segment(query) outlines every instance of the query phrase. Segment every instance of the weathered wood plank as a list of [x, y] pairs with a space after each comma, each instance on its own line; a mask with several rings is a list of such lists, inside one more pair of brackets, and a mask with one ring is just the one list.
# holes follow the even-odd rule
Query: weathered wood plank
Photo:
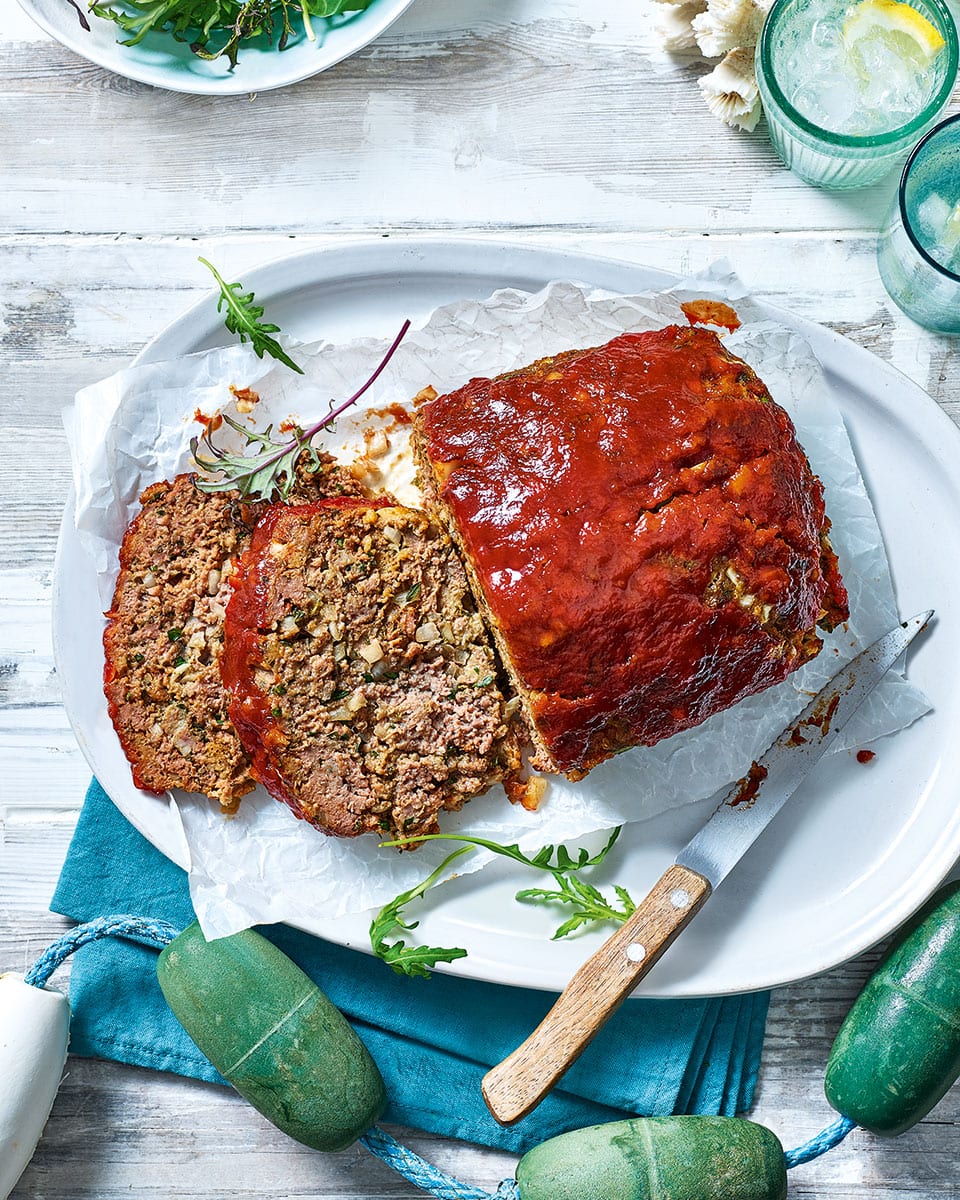
[[[5, 168], [4, 227], [13, 231], [207, 234], [238, 228], [307, 232], [363, 229], [545, 228], [637, 231], [875, 227], [892, 186], [883, 184], [850, 200], [810, 189], [780, 167], [762, 128], [745, 135], [721, 125], [706, 109], [695, 81], [707, 68], [687, 59], [668, 65], [652, 45], [650, 8], [611, 0], [551, 5], [478, 0], [467, 9], [456, 0], [420, 0], [375, 45], [325, 73], [292, 88], [248, 98], [180, 97], [112, 76], [46, 39], [0, 42], [0, 153]], [[23, 136], [44, 104], [58, 115], [39, 135]]]

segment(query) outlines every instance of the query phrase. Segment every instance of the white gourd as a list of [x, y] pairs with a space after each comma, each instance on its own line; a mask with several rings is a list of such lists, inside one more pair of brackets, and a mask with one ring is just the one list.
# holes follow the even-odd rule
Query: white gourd
[[53, 989], [41, 989], [25, 983], [20, 975], [4, 974], [0, 976], [0, 1200], [6, 1200], [32, 1156], [50, 1112], [59, 1087], [66, 1058], [69, 1035], [70, 1010], [66, 995]]

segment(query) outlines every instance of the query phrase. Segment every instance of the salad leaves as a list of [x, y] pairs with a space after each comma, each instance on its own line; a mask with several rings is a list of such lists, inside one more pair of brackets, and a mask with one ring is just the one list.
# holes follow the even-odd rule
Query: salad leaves
[[272, 39], [279, 30], [277, 48], [282, 51], [297, 34], [297, 22], [310, 40], [317, 40], [311, 20], [366, 10], [374, 0], [98, 0], [89, 4], [89, 11], [118, 25], [124, 35], [121, 45], [138, 45], [149, 34], [162, 34], [189, 45], [194, 54], [208, 61], [227, 56], [231, 69], [237, 66], [241, 45], [262, 36]]

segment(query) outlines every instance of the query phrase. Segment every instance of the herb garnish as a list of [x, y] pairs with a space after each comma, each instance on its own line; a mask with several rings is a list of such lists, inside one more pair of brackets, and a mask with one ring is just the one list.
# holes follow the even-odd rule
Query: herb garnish
[[257, 356], [262, 359], [265, 353], [302, 375], [304, 371], [284, 350], [272, 335], [281, 331], [278, 325], [261, 321], [265, 307], [255, 303], [255, 295], [252, 291], [245, 293], [240, 282], [227, 283], [211, 263], [202, 256], [197, 260], [211, 271], [220, 290], [217, 306], [218, 313], [223, 313], [225, 325], [230, 332], [237, 334], [242, 343], [250, 342]]
[[[359, 399], [372, 386], [394, 355], [410, 326], [410, 321], [406, 320], [374, 371], [354, 394], [336, 407], [331, 400], [327, 413], [321, 419], [305, 429], [295, 426], [289, 439], [278, 441], [272, 437], [272, 424], [263, 432], [253, 431], [222, 413], [223, 423], [245, 438], [247, 453], [227, 451], [216, 445], [209, 424], [200, 438], [191, 438], [190, 446], [195, 462], [201, 470], [222, 475], [218, 480], [198, 480], [196, 486], [203, 492], [214, 493], [238, 490], [244, 499], [259, 500], [288, 499], [295, 484], [297, 464], [304, 453], [308, 455], [310, 471], [321, 465], [317, 451], [311, 444], [313, 438], [322, 431], [331, 429], [336, 419]], [[279, 330], [276, 325], [258, 323], [264, 308], [253, 304], [253, 292], [243, 296], [240, 283], [226, 284], [210, 264], [201, 259], [213, 272], [222, 287], [218, 309], [226, 302], [225, 324], [230, 331], [239, 334], [241, 341], [250, 341], [258, 356], [268, 353], [302, 374], [302, 369], [290, 359], [271, 335]]]
[[574, 912], [554, 933], [551, 940], [563, 938], [586, 924], [608, 921], [623, 923], [634, 913], [636, 905], [625, 888], [614, 884], [614, 890], [623, 907], [619, 910], [606, 900], [598, 889], [572, 874], [556, 871], [552, 873], [557, 884], [557, 890], [534, 888], [522, 890], [515, 895], [518, 901], [528, 903], [557, 903], [571, 906]]
[[[312, 41], [316, 41], [311, 19], [365, 10], [373, 0], [101, 0], [91, 1], [88, 10], [100, 17], [114, 21], [129, 37], [121, 41], [121, 45], [137, 45], [150, 33], [166, 33], [179, 42], [189, 42], [191, 50], [199, 57], [210, 61], [226, 55], [232, 68], [236, 66], [241, 44], [261, 35], [271, 38], [278, 23], [281, 34], [276, 47], [282, 52], [295, 32], [290, 14], [300, 14], [305, 35]], [[90, 28], [81, 11], [80, 19], [85, 28]]]
[[624, 923], [637, 907], [626, 889], [618, 885], [613, 886], [621, 908], [608, 901], [598, 889], [576, 876], [582, 870], [602, 863], [620, 835], [622, 827], [618, 826], [612, 832], [605, 845], [593, 855], [581, 846], [574, 858], [563, 845], [546, 845], [531, 856], [524, 854], [516, 843], [507, 845], [471, 835], [443, 834], [420, 835], [381, 843], [383, 847], [402, 847], [427, 841], [448, 840], [466, 844], [446, 858], [430, 876], [415, 888], [402, 894], [381, 909], [371, 924], [370, 937], [374, 954], [388, 962], [397, 973], [427, 976], [426, 966], [467, 956], [464, 949], [406, 947], [402, 941], [388, 945], [384, 939], [398, 928], [412, 930], [418, 923], [407, 924], [398, 916], [402, 907], [428, 890], [452, 861], [473, 847], [481, 847], [530, 868], [551, 873], [557, 889], [537, 888], [524, 889], [516, 894], [516, 900], [526, 903], [567, 905], [574, 913], [552, 934], [552, 941], [567, 936], [585, 925], [600, 922]]
[[374, 954], [385, 961], [396, 973], [410, 976], [429, 977], [429, 970], [439, 962], [449, 962], [466, 956], [466, 950], [461, 948], [441, 948], [421, 946], [407, 946], [402, 937], [390, 943], [386, 940], [401, 931], [412, 931], [420, 922], [406, 922], [401, 915], [404, 906], [423, 895], [458, 857], [471, 852], [472, 846], [463, 846], [449, 854], [424, 881], [399, 895], [380, 910], [371, 922], [369, 934]]

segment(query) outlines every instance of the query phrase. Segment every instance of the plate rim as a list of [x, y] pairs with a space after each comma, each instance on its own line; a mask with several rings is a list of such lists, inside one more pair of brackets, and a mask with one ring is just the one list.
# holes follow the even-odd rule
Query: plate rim
[[[638, 277], [633, 287], [668, 286], [681, 280], [677, 274], [620, 259], [544, 244], [441, 234], [391, 238], [360, 236], [274, 258], [243, 272], [245, 286], [253, 288], [262, 301], [345, 278], [357, 278], [370, 273], [362, 269], [374, 263], [379, 277], [391, 273], [385, 258], [412, 256], [411, 261], [421, 264], [424, 274], [444, 274], [443, 262], [454, 263], [472, 253], [484, 256], [472, 269], [459, 267], [464, 279], [500, 273], [500, 262], [491, 265], [491, 253], [509, 257], [511, 264], [528, 262], [542, 276], [546, 264], [569, 265], [585, 274], [556, 275], [603, 287], [587, 277], [591, 268], [602, 274]], [[781, 986], [824, 972], [860, 954], [895, 929], [921, 905], [949, 873], [960, 852], [960, 821], [956, 822], [952, 838], [941, 841], [934, 865], [919, 884], [906, 878], [894, 890], [894, 902], [882, 909], [883, 920], [861, 920], [842, 958], [807, 964], [801, 972], [766, 980], [753, 979], [715, 991], [686, 990], [680, 985], [661, 990], [641, 984], [641, 996], [665, 998], [688, 998], [742, 993]], [[945, 446], [960, 450], [960, 430], [924, 389], [889, 363], [833, 330], [758, 299], [763, 311], [809, 338], [819, 356], [818, 342], [849, 360], [868, 362], [891, 383], [907, 389], [913, 400], [910, 423], [925, 450], [946, 470], [951, 470]], [[159, 361], [170, 356], [169, 346], [189, 331], [194, 345], [197, 341], [198, 315], [205, 313], [204, 325], [219, 332], [219, 325], [208, 317], [215, 288], [201, 296], [143, 347], [130, 365]], [[53, 629], [54, 655], [58, 672], [64, 673], [60, 624], [55, 617], [63, 600], [63, 577], [60, 564], [64, 534], [72, 525], [69, 501], [61, 525], [54, 567], [53, 596]], [[118, 803], [128, 820], [167, 856], [184, 866], [182, 857], [172, 845], [164, 845]], [[528, 981], [491, 979], [491, 975], [474, 973], [472, 977], [555, 992], [553, 985]], [[85, 757], [90, 757], [70, 711], [66, 713]], [[289, 282], [305, 269], [314, 271], [310, 283]], [[312, 926], [305, 931], [321, 937], [331, 937], [330, 928]], [[455, 974], [470, 975], [470, 969], [459, 969]], [[230, 336], [224, 331], [223, 344], [230, 344]], [[411, 265], [397, 261], [397, 269]], [[173, 820], [166, 822], [173, 836]]]
[[[90, 53], [91, 46], [85, 46], [83, 40], [84, 30], [77, 21], [78, 35], [74, 34], [71, 27], [60, 27], [42, 12], [36, 0], [18, 0], [20, 7], [37, 26], [54, 40], [84, 60], [124, 78], [173, 93], [203, 96], [239, 96], [275, 90], [302, 82], [333, 67], [355, 54], [378, 38], [413, 4], [415, 0], [377, 0], [383, 5], [382, 16], [370, 21], [370, 29], [363, 29], [363, 34], [340, 52], [332, 54], [318, 65], [294, 71], [273, 83], [259, 84], [254, 80], [237, 82], [232, 75], [221, 79], [186, 75], [182, 81], [177, 81], [179, 73], [171, 66], [151, 69], [138, 65], [133, 55], [128, 69], [124, 69], [122, 55], [119, 63], [107, 60], [107, 54]], [[357, 16], [365, 21], [370, 10], [365, 10]]]

